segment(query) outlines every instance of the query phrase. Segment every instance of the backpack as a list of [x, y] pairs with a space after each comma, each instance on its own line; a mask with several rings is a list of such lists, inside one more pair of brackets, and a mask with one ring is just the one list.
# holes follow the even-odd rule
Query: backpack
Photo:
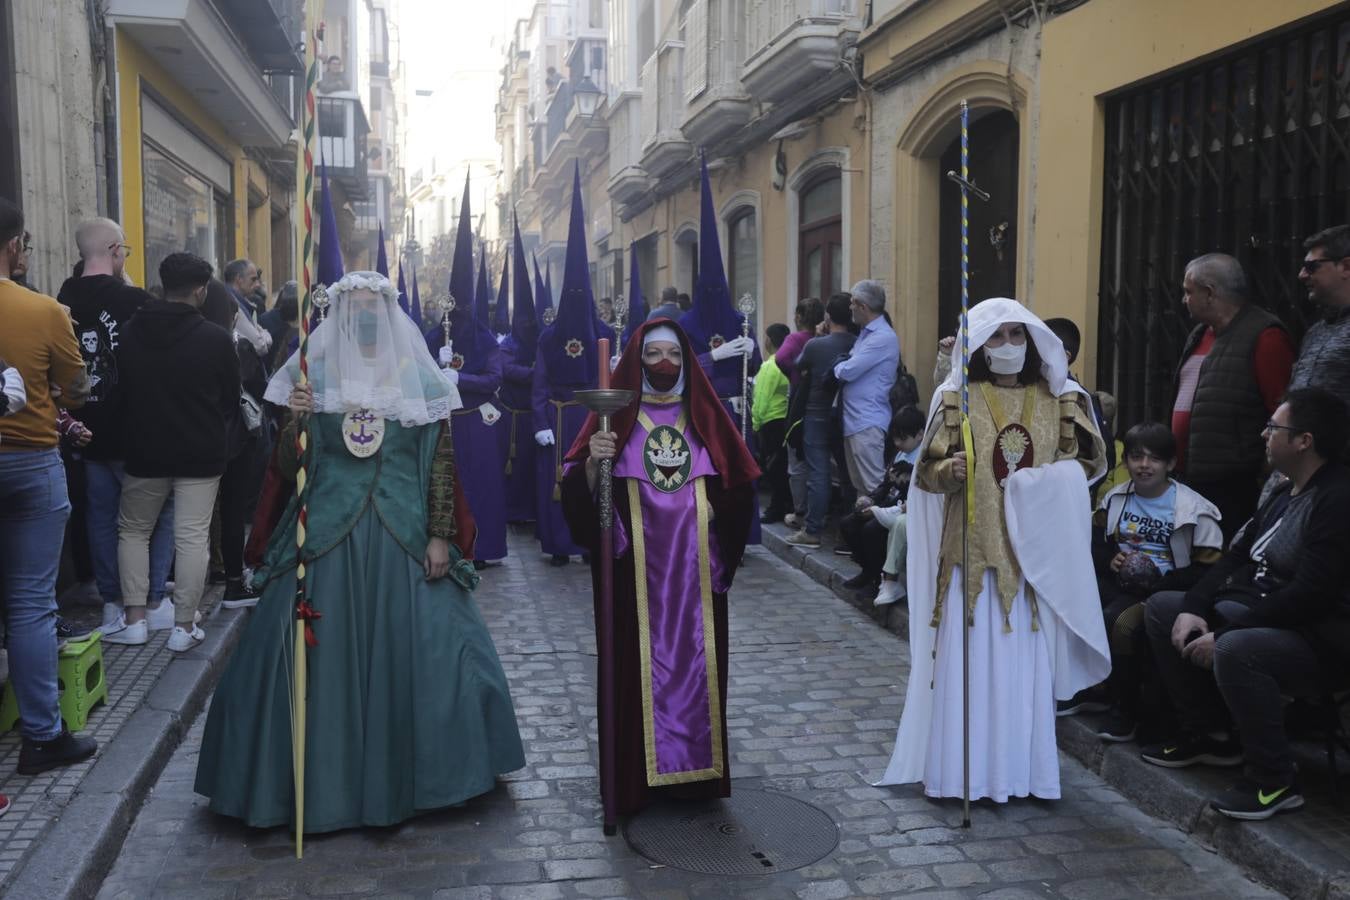
[[896, 379], [889, 396], [890, 405], [892, 410], [898, 410], [908, 406], [914, 406], [921, 409], [917, 381], [901, 361], [898, 368]]

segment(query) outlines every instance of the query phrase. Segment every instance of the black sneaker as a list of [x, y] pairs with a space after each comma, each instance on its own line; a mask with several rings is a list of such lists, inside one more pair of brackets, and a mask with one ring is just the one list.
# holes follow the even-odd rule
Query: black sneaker
[[1240, 745], [1234, 739], [1221, 740], [1207, 736], [1196, 737], [1183, 737], [1147, 746], [1142, 749], [1141, 756], [1146, 762], [1166, 768], [1183, 768], [1202, 763], [1222, 767], [1239, 766], [1244, 761]]
[[37, 775], [52, 769], [79, 763], [93, 756], [97, 750], [99, 744], [93, 738], [83, 735], [76, 735], [63, 728], [62, 733], [55, 739], [43, 743], [23, 738], [17, 770], [20, 775]]
[[69, 641], [77, 641], [88, 637], [93, 631], [98, 630], [98, 626], [81, 626], [57, 614], [56, 621], [56, 634], [59, 645]]
[[1077, 693], [1069, 700], [1056, 702], [1056, 717], [1074, 716], [1083, 713], [1097, 713], [1104, 712], [1110, 709], [1111, 705], [1096, 688], [1088, 688]]
[[1111, 709], [1096, 732], [1097, 736], [1105, 742], [1123, 743], [1133, 741], [1137, 734], [1137, 725], [1134, 719], [1117, 709]]
[[260, 600], [260, 592], [252, 587], [246, 587], [241, 580], [229, 579], [227, 583], [221, 605], [225, 608], [230, 609], [255, 607]]
[[554, 567], [560, 567], [567, 566], [571, 560], [566, 554], [554, 554], [551, 555], [549, 564]]
[[1282, 785], [1262, 785], [1246, 777], [1209, 802], [1212, 809], [1231, 818], [1250, 821], [1265, 820], [1284, 810], [1291, 811], [1302, 807], [1304, 803], [1297, 776]]

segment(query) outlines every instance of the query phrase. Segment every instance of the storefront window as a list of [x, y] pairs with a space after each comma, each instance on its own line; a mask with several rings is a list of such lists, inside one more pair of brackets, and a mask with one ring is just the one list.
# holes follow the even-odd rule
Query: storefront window
[[180, 165], [150, 142], [144, 142], [142, 151], [144, 178], [144, 246], [146, 288], [159, 286], [158, 269], [163, 259], [173, 252], [191, 252], [219, 266], [217, 231], [216, 201], [212, 188], [207, 182]]

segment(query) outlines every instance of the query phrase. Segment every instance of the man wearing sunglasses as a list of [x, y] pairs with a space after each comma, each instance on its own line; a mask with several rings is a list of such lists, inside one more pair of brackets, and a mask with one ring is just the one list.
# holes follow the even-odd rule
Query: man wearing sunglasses
[[1297, 277], [1308, 291], [1308, 297], [1322, 313], [1322, 318], [1310, 327], [1304, 337], [1298, 358], [1294, 364], [1290, 382], [1290, 389], [1314, 386], [1324, 387], [1350, 406], [1350, 225], [1337, 225], [1314, 234], [1304, 242], [1306, 254]]
[[1320, 387], [1291, 391], [1261, 431], [1271, 467], [1286, 477], [1242, 530], [1222, 559], [1189, 591], [1159, 591], [1147, 600], [1146, 628], [1160, 677], [1177, 712], [1179, 729], [1168, 740], [1142, 748], [1143, 760], [1162, 767], [1181, 768], [1203, 763], [1218, 766], [1246, 765], [1242, 779], [1211, 802], [1212, 809], [1235, 819], [1256, 820], [1304, 805], [1284, 726], [1284, 696], [1313, 697], [1345, 685], [1343, 663], [1350, 646], [1350, 471], [1335, 460], [1350, 434], [1350, 412], [1335, 395]]

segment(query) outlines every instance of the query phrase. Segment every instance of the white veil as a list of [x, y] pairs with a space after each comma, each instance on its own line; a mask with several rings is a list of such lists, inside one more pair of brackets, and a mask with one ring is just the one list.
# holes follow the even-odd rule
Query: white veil
[[[330, 305], [328, 315], [310, 335], [307, 354], [308, 377], [313, 388], [315, 412], [342, 413], [365, 409], [408, 427], [448, 419], [452, 410], [463, 406], [458, 391], [434, 361], [417, 326], [397, 304], [397, 292], [387, 278], [371, 271], [351, 272], [329, 288]], [[265, 400], [284, 407], [299, 376], [299, 355], [297, 350], [273, 376], [265, 393]]]

